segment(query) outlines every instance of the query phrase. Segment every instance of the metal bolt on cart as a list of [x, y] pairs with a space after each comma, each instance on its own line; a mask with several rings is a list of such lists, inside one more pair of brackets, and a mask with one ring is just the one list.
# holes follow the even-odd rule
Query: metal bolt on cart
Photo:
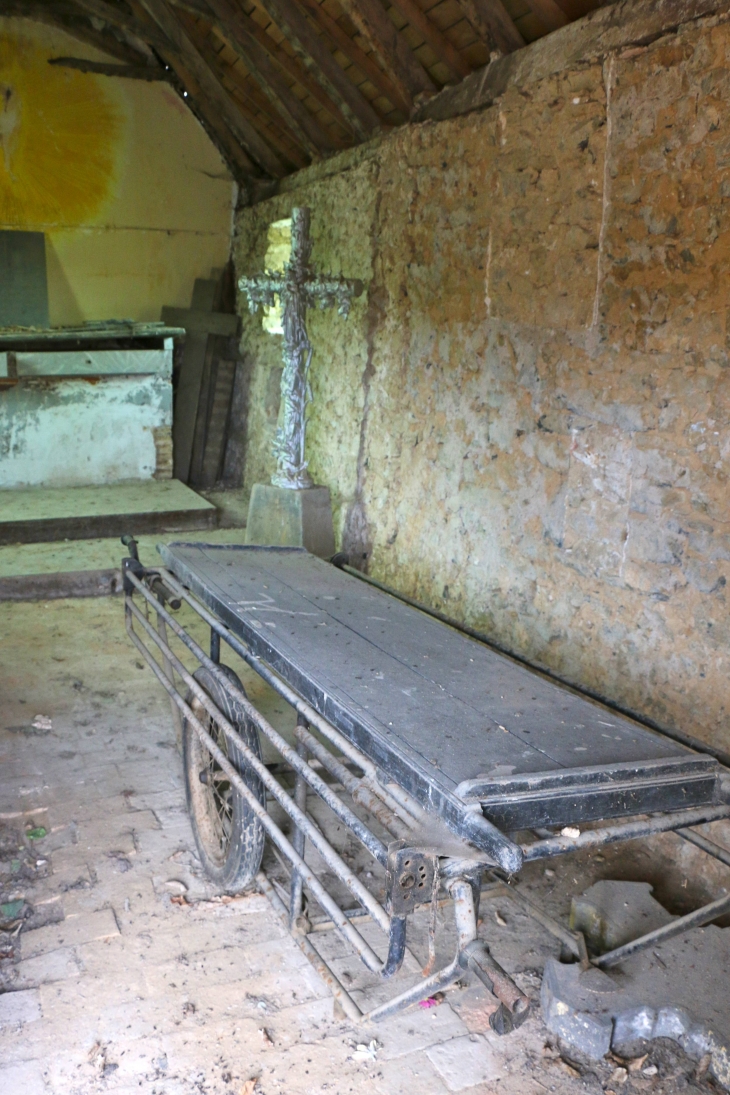
[[[126, 632], [169, 696], [182, 744], [188, 804], [200, 857], [209, 876], [226, 892], [262, 889], [351, 1020], [381, 1020], [436, 993], [472, 972], [499, 1002], [489, 1022], [504, 1035], [526, 1020], [531, 1002], [476, 934], [482, 887], [501, 890], [556, 936], [580, 963], [589, 964], [585, 941], [529, 902], [514, 881], [524, 863], [672, 830], [726, 863], [730, 856], [690, 827], [730, 816], [729, 758], [700, 751], [574, 692], [348, 568], [341, 556], [333, 566], [299, 549], [177, 543], [159, 547], [164, 566], [144, 567], [132, 537], [122, 538], [130, 553], [123, 561]], [[457, 943], [453, 959], [386, 1002], [364, 1012], [319, 954], [312, 939], [322, 930], [338, 931], [372, 973], [390, 979], [405, 961], [410, 915], [426, 905], [433, 909], [429, 967], [434, 965], [435, 908], [452, 904]], [[238, 676], [220, 661], [223, 642], [297, 712], [293, 741], [286, 740], [250, 701]], [[367, 852], [384, 887], [384, 901], [335, 848], [314, 815], [325, 807]], [[730, 910], [728, 896], [592, 962], [605, 968], [658, 940], [710, 921]], [[288, 871], [288, 893], [273, 885], [260, 869], [266, 839]], [[183, 615], [210, 628], [208, 653], [173, 614], [184, 606]], [[347, 901], [333, 896], [333, 876]], [[367, 923], [383, 935], [378, 947]]]

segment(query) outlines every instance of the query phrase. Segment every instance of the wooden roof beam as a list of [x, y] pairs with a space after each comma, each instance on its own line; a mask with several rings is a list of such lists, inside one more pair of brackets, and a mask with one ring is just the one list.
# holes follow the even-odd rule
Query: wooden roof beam
[[[240, 8], [241, 17], [250, 33], [266, 51], [282, 72], [299, 84], [327, 113], [332, 120], [344, 126], [348, 132], [354, 133], [354, 128], [349, 120], [327, 94], [321, 85], [312, 77], [296, 55], [289, 54], [257, 23]], [[170, 0], [172, 6], [204, 18], [225, 36], [225, 32], [219, 20], [205, 0]]]
[[303, 62], [349, 120], [359, 138], [366, 139], [380, 127], [380, 120], [369, 102], [347, 77], [321, 39], [310, 25], [295, 0], [260, 0], [260, 5], [289, 41]]
[[394, 108], [401, 110], [407, 117], [411, 108], [408, 100], [402, 97], [396, 85], [369, 55], [364, 52], [317, 0], [302, 0], [310, 15], [340, 50], [390, 102]]
[[119, 38], [115, 32], [116, 28], [95, 29], [91, 24], [86, 13], [68, 4], [58, 4], [36, 3], [31, 0], [2, 0], [0, 11], [2, 15], [23, 17], [60, 28], [79, 41], [84, 42], [128, 64], [157, 64], [157, 60], [143, 42], [130, 42], [123, 31], [119, 31]]
[[49, 58], [48, 63], [54, 66], [69, 68], [85, 73], [110, 76], [148, 81], [169, 81], [169, 75], [162, 66], [151, 64], [122, 64], [91, 61], [82, 58], [66, 57]]
[[554, 0], [525, 0], [532, 12], [536, 15], [545, 28], [548, 33], [561, 27], [566, 25], [570, 21], [565, 13]]
[[139, 0], [140, 5], [148, 13], [169, 40], [169, 45], [165, 52], [176, 54], [187, 71], [194, 77], [209, 105], [219, 111], [227, 126], [251, 158], [260, 164], [261, 168], [274, 178], [283, 177], [286, 171], [279, 157], [266, 143], [230, 97], [218, 78], [193, 43], [174, 14], [164, 0]]
[[478, 35], [491, 48], [495, 47], [503, 54], [510, 53], [525, 46], [526, 42], [504, 6], [501, 0], [457, 0], [467, 20]]
[[[470, 74], [472, 69], [469, 63], [459, 52], [448, 38], [422, 10], [415, 0], [391, 0], [411, 26], [419, 32], [439, 59], [451, 72], [456, 79], [460, 80]], [[546, 2], [554, 4], [555, 0], [545, 0]]]
[[[196, 35], [196, 27], [188, 25], [186, 28], [194, 44], [203, 58], [220, 81], [226, 92], [239, 107], [264, 140], [272, 144], [293, 167], [300, 168], [308, 165], [313, 158], [298, 136], [293, 133], [269, 99], [263, 93], [249, 71], [244, 75], [233, 65], [228, 65], [206, 34]], [[267, 122], [272, 123], [276, 132], [272, 132]]]
[[239, 7], [233, 0], [209, 0], [211, 9], [218, 18], [222, 30], [232, 47], [241, 58], [252, 76], [303, 147], [316, 159], [323, 151], [332, 150], [335, 146], [330, 136], [289, 88], [263, 48], [249, 32]]
[[422, 93], [433, 93], [437, 88], [392, 21], [379, 0], [339, 0], [342, 6], [362, 36], [366, 39], [385, 72], [398, 88], [401, 95], [412, 107], [417, 96]]
[[170, 67], [178, 83], [183, 101], [198, 118], [230, 169], [234, 178], [249, 191], [256, 182], [257, 169], [255, 164], [222, 118], [220, 114], [208, 101], [193, 75], [185, 67], [179, 57], [170, 52], [162, 58]]
[[129, 32], [142, 41], [156, 48], [167, 48], [170, 44], [166, 36], [155, 26], [146, 26], [128, 12], [126, 8], [121, 5], [108, 3], [104, 0], [74, 0], [74, 2], [88, 14], [104, 21], [109, 25], [121, 28]]

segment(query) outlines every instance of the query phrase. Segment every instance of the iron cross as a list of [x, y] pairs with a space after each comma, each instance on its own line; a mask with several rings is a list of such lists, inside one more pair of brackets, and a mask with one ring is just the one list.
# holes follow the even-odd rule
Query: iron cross
[[262, 275], [240, 278], [238, 286], [247, 295], [250, 311], [255, 312], [260, 304], [273, 306], [278, 295], [283, 308], [283, 370], [281, 384], [283, 412], [272, 449], [278, 466], [272, 478], [273, 485], [293, 489], [302, 489], [313, 486], [305, 458], [306, 406], [312, 399], [308, 375], [313, 350], [306, 331], [306, 309], [317, 305], [321, 309], [336, 306], [340, 315], [348, 316], [352, 298], [361, 295], [363, 288], [362, 281], [315, 274], [310, 265], [311, 243], [309, 234], [310, 211], [306, 206], [292, 209], [290, 258], [282, 273], [267, 271]]

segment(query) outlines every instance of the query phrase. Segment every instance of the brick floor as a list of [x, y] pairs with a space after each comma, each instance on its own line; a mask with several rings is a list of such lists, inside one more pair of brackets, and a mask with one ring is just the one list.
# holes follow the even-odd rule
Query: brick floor
[[[118, 598], [0, 605], [0, 639], [4, 653], [0, 718], [0, 886], [3, 902], [23, 899], [32, 914], [14, 940], [14, 954], [0, 962], [0, 1093], [10, 1095], [114, 1093], [118, 1095], [248, 1095], [253, 1078], [261, 1095], [362, 1092], [431, 1095], [463, 1090], [475, 1095], [602, 1091], [601, 1083], [577, 1078], [542, 1054], [547, 1035], [537, 1013], [515, 1036], [498, 1040], [489, 1030], [483, 992], [470, 987], [433, 1009], [412, 1009], [383, 1027], [361, 1029], [336, 1018], [328, 991], [260, 894], [224, 901], [201, 872], [185, 808], [182, 772], [166, 698], [127, 641]], [[500, 957], [536, 998], [543, 962], [557, 947], [519, 913], [486, 905], [482, 930], [500, 945]], [[384, 998], [399, 986], [378, 986], [335, 936], [322, 936], [318, 943], [360, 1000]], [[284, 729], [289, 717], [255, 680], [247, 680], [256, 702]], [[52, 718], [51, 732], [34, 731], [31, 724], [38, 713]], [[400, 978], [420, 977], [415, 957]], [[32, 840], [23, 834], [42, 825], [47, 836]], [[375, 1042], [371, 1053], [356, 1050]]]

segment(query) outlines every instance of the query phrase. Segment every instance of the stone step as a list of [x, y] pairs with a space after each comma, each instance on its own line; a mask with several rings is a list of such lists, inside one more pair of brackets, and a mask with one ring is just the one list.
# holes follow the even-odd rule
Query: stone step
[[217, 511], [214, 505], [177, 480], [152, 480], [103, 485], [66, 488], [34, 488], [0, 491], [0, 545], [87, 539], [94, 537], [117, 537], [127, 532], [138, 534], [182, 530], [215, 528], [217, 524]]

